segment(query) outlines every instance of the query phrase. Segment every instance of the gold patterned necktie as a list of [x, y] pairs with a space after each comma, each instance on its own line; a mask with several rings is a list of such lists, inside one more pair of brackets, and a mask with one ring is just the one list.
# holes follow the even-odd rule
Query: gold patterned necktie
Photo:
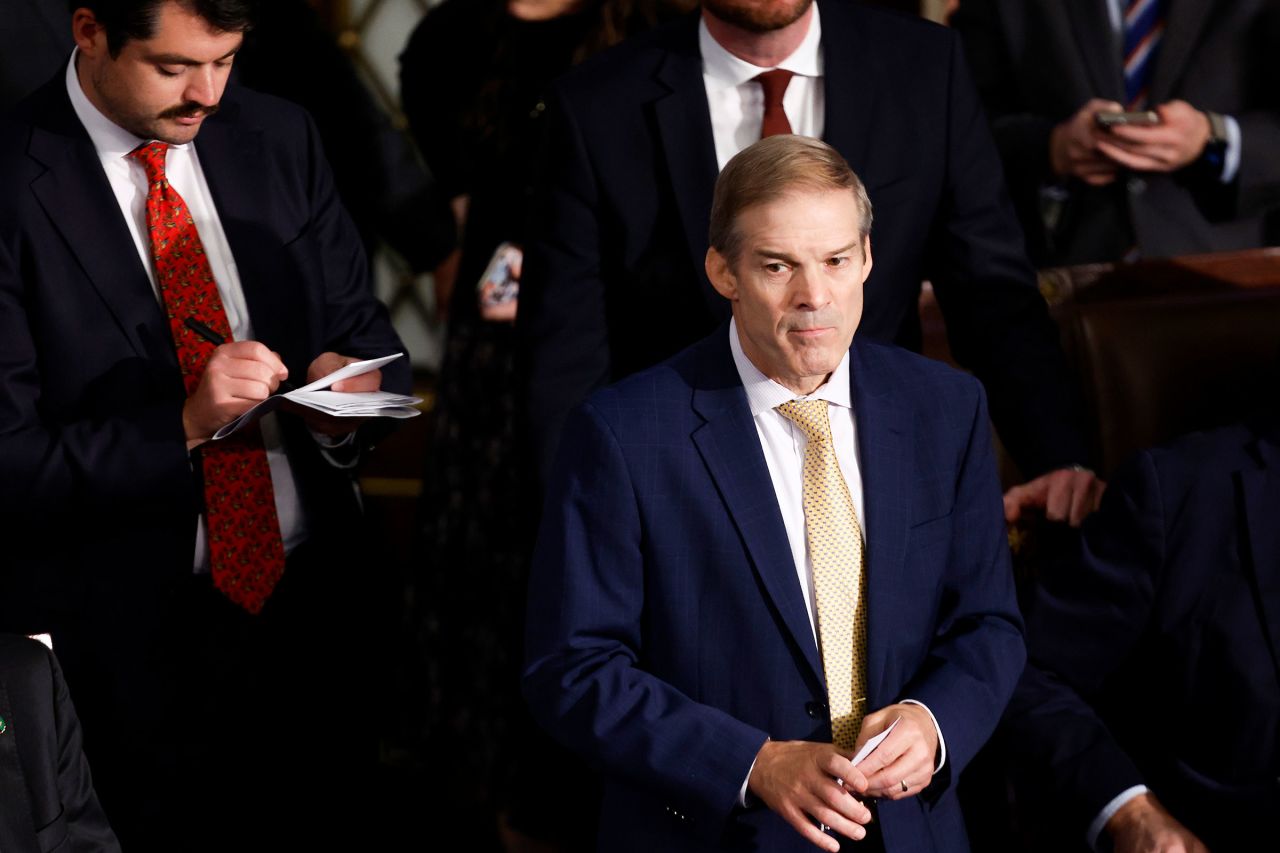
[[807, 437], [803, 468], [803, 502], [808, 550], [813, 569], [819, 641], [827, 687], [834, 745], [850, 751], [856, 740], [866, 708], [866, 576], [862, 532], [846, 482], [838, 464], [825, 400], [794, 400], [778, 406], [778, 411], [796, 424]]

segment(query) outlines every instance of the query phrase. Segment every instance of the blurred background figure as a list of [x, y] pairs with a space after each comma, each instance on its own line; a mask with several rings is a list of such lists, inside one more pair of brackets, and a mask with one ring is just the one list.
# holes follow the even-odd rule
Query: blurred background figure
[[70, 853], [118, 853], [120, 847], [95, 794], [88, 763], [81, 748], [82, 738], [79, 721], [60, 667], [52, 651], [37, 641], [19, 635], [0, 634], [0, 837], [0, 850], [17, 852], [58, 850]]
[[45, 82], [63, 65], [73, 46], [67, 4], [61, 0], [6, 0], [3, 7], [3, 24], [0, 28], [0, 114], [6, 112], [32, 91]]
[[1272, 412], [1229, 427], [1195, 434], [1136, 456], [1113, 479], [1100, 512], [1085, 523], [1080, 546], [1044, 570], [1027, 611], [1029, 663], [1006, 717], [1010, 741], [1023, 769], [1022, 801], [1034, 851], [1172, 851], [1227, 853], [1263, 849], [1280, 805], [1280, 534], [1274, 522], [1280, 512], [1280, 427], [1273, 394], [1264, 393]]
[[[580, 801], [582, 767], [558, 749], [529, 721], [517, 688], [523, 643], [523, 614], [532, 520], [521, 474], [526, 462], [517, 456], [514, 327], [527, 207], [543, 141], [544, 93], [551, 81], [584, 58], [645, 28], [687, 3], [632, 0], [449, 0], [430, 11], [414, 32], [401, 58], [402, 105], [430, 170], [451, 200], [461, 230], [457, 250], [436, 272], [437, 303], [447, 307], [448, 331], [438, 389], [435, 436], [429, 451], [421, 513], [425, 568], [419, 596], [426, 612], [432, 687], [427, 766], [450, 767], [439, 795], [473, 826], [483, 827], [489, 848], [496, 849], [496, 813], [501, 812], [503, 844], [511, 850], [536, 838], [571, 846], [593, 843], [592, 807]], [[482, 276], [496, 280], [483, 294], [479, 288]]]
[[234, 65], [239, 83], [287, 99], [304, 107], [316, 122], [344, 204], [355, 223], [371, 259], [382, 243], [391, 248], [417, 273], [430, 271], [452, 250], [455, 240], [453, 217], [441, 187], [429, 177], [406, 134], [395, 127], [386, 111], [380, 106], [332, 32], [328, 30], [306, 0], [273, 0], [258, 3], [256, 23]]
[[[1280, 66], [1273, 60], [1280, 45], [1280, 5], [1272, 0], [1204, 0], [1195, 3], [1164, 0], [1098, 0], [1034, 3], [1017, 0], [964, 0], [951, 21], [963, 37], [974, 75], [988, 112], [1033, 260], [1041, 267], [1244, 249], [1275, 243], [1280, 238], [1273, 212], [1280, 201]], [[1144, 112], [1123, 124], [1103, 125], [1108, 113]]]

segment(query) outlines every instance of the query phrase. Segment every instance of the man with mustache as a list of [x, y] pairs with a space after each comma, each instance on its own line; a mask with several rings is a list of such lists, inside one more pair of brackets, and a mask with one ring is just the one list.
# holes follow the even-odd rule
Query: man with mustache
[[[1025, 662], [983, 390], [977, 381], [936, 362], [861, 336], [865, 283], [872, 269], [871, 206], [862, 184], [835, 150], [818, 140], [784, 134], [757, 142], [731, 159], [716, 183], [705, 266], [710, 282], [730, 306], [731, 320], [675, 357], [595, 394], [571, 414], [552, 474], [530, 582], [524, 691], [539, 722], [605, 773], [599, 848], [611, 851], [968, 851], [955, 788], [959, 773], [992, 732]], [[856, 767], [850, 759], [881, 734], [884, 738]]]
[[[250, 20], [247, 0], [87, 0], [71, 4], [75, 51], [58, 74], [0, 126], [0, 511], [6, 547], [0, 621], [8, 630], [50, 633], [76, 695], [101, 800], [126, 849], [278, 849], [305, 844], [308, 831], [342, 840], [376, 747], [358, 701], [333, 707], [333, 673], [341, 672], [345, 694], [362, 697], [369, 653], [361, 641], [369, 583], [350, 571], [361, 544], [359, 510], [350, 473], [369, 430], [281, 412], [221, 441], [213, 433], [291, 380], [300, 385], [355, 359], [392, 354], [403, 349], [382, 307], [369, 295], [366, 261], [352, 223], [339, 203], [312, 123], [292, 104], [225, 85]], [[402, 362], [333, 386], [336, 392], [408, 387], [408, 368]], [[336, 815], [325, 804], [340, 785], [349, 806]], [[341, 716], [343, 737], [332, 737], [335, 716]]]
[[1029, 483], [1011, 491], [1007, 506], [1012, 519], [1026, 506], [1041, 505], [1051, 518], [1076, 523], [1094, 507], [1102, 485], [1079, 467], [1086, 456], [1057, 340], [1025, 253], [1017, 221], [1003, 188], [1000, 163], [955, 35], [929, 23], [833, 0], [709, 0], [696, 15], [607, 52], [563, 79], [550, 102], [546, 200], [526, 256], [519, 324], [529, 378], [530, 427], [543, 466], [552, 456], [566, 412], [592, 389], [655, 363], [707, 333], [727, 312], [700, 267], [707, 247], [705, 228], [715, 176], [732, 155], [763, 135], [793, 133], [821, 138], [841, 152], [866, 182], [872, 200], [885, 215], [875, 235], [877, 264], [868, 281], [863, 334], [919, 350], [922, 336], [917, 307], [922, 279], [932, 281], [945, 317], [953, 353], [986, 385], [1001, 438]]

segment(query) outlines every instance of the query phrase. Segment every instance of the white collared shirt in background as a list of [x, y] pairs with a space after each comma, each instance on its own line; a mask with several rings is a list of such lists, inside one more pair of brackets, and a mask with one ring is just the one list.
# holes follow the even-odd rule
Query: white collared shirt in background
[[768, 68], [755, 66], [731, 54], [712, 37], [704, 20], [699, 20], [698, 33], [703, 72], [719, 170], [723, 168], [734, 155], [760, 139], [764, 112], [763, 88], [752, 78], [775, 67], [791, 71], [796, 75], [789, 81], [783, 100], [784, 111], [795, 134], [820, 139], [824, 128], [824, 94], [823, 90], [821, 32], [818, 5], [812, 4], [813, 13], [808, 32], [798, 48], [780, 64]]

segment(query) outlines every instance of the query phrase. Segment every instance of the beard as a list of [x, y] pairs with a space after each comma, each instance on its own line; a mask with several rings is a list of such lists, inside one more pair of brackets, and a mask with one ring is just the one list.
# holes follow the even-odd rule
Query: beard
[[787, 27], [802, 17], [812, 4], [812, 0], [757, 0], [752, 2], [741, 0], [703, 0], [703, 8], [717, 18], [740, 29], [754, 33], [767, 33]]

